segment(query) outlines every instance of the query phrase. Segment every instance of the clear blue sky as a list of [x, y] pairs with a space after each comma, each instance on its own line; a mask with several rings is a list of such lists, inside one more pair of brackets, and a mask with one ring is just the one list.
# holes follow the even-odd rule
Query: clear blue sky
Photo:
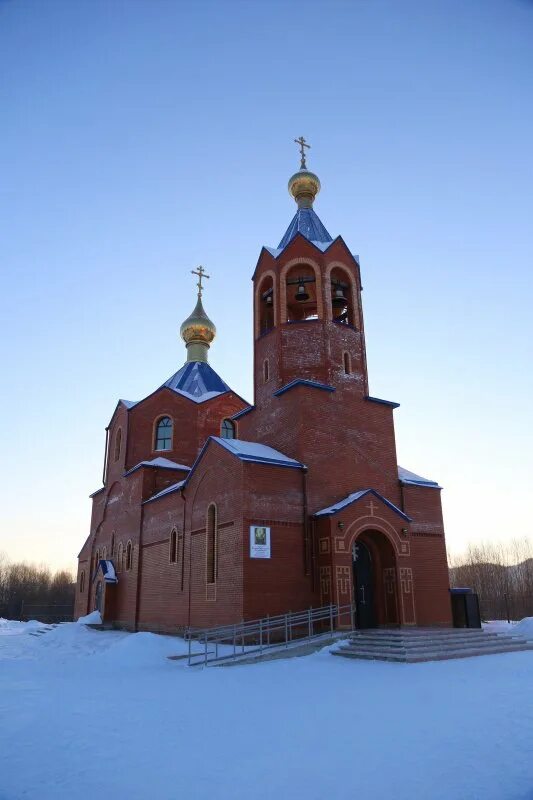
[[0, 262], [2, 267], [1, 414], [3, 434], [0, 549], [12, 557], [72, 566], [89, 528], [89, 493], [100, 487], [105, 428], [118, 398], [140, 399], [162, 383], [185, 359], [178, 326], [195, 304], [191, 269], [202, 262], [212, 274], [204, 302], [220, 333], [211, 351], [211, 364], [236, 391], [251, 399], [251, 275], [262, 244], [277, 245], [296, 208], [286, 192], [286, 180], [298, 165], [295, 137], [303, 134], [312, 144], [308, 165], [320, 175], [323, 189], [314, 207], [331, 234], [340, 234], [361, 259], [371, 393], [402, 403], [395, 416], [400, 464], [442, 483], [449, 548], [458, 552], [469, 539], [530, 534], [532, 353], [533, 3], [519, 0], [352, 0], [348, 2], [175, 2], [159, 0], [0, 0]]

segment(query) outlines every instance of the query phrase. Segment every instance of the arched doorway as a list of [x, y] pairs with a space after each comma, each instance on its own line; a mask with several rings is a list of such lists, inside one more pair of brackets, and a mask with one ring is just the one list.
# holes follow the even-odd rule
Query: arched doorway
[[353, 578], [357, 624], [358, 628], [371, 628], [376, 626], [374, 603], [374, 581], [372, 557], [369, 549], [363, 541], [355, 541], [352, 550]]
[[397, 593], [396, 568], [396, 558], [394, 549], [388, 538], [381, 531], [363, 531], [352, 544], [353, 589], [354, 601], [356, 608], [356, 623], [358, 628], [370, 628], [380, 626], [396, 626], [400, 623]]

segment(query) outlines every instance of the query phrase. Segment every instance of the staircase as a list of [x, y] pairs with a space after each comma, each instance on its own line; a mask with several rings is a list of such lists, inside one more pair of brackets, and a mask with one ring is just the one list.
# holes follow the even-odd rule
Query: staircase
[[454, 629], [407, 628], [403, 629], [372, 629], [356, 631], [350, 635], [348, 641], [331, 651], [333, 655], [357, 659], [378, 660], [408, 663], [443, 660], [501, 653], [533, 650], [533, 641], [529, 641], [522, 637], [501, 633], [491, 633], [478, 629]]

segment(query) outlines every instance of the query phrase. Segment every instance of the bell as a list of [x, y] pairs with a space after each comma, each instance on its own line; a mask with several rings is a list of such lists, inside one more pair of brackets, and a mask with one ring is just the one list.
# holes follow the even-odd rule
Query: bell
[[309, 295], [305, 290], [304, 284], [302, 282], [298, 287], [297, 293], [295, 295], [295, 299], [298, 301], [305, 301], [309, 299]]
[[273, 303], [273, 301], [272, 294], [270, 294], [266, 297], [265, 301], [267, 305], [271, 306]]
[[346, 301], [342, 287], [336, 286], [334, 296], [332, 300], [332, 305], [335, 307], [342, 307], [346, 305]]

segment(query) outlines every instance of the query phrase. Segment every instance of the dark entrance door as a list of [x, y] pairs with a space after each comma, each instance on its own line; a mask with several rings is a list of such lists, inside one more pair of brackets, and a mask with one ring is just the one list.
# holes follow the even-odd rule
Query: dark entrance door
[[96, 588], [95, 597], [95, 609], [102, 613], [102, 605], [103, 585], [101, 579], [97, 584]]
[[367, 546], [361, 542], [355, 542], [353, 549], [353, 571], [357, 626], [360, 628], [370, 628], [375, 626], [374, 603], [374, 595], [373, 568], [371, 555]]

